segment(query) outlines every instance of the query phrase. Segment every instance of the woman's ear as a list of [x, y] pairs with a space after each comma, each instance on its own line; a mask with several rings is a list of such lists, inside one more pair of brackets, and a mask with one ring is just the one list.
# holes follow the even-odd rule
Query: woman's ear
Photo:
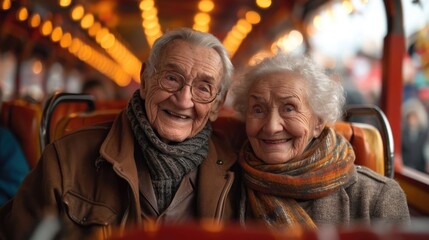
[[322, 132], [326, 125], [326, 122], [319, 118], [317, 118], [314, 130], [313, 135], [314, 138], [318, 138]]

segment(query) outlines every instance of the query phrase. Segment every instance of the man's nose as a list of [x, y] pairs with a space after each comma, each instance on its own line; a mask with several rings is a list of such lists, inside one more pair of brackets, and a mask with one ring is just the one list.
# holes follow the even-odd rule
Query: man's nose
[[184, 108], [188, 108], [193, 107], [194, 104], [192, 100], [191, 85], [189, 84], [184, 83], [184, 85], [182, 89], [174, 94], [177, 100], [177, 104], [181, 107]]

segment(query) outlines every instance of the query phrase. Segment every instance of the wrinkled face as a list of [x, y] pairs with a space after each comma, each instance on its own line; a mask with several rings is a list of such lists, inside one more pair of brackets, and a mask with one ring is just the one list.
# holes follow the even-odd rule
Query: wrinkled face
[[284, 163], [292, 159], [301, 154], [312, 139], [320, 135], [323, 126], [310, 108], [305, 84], [298, 76], [288, 73], [273, 73], [255, 81], [251, 87], [248, 100], [248, 108], [246, 116], [246, 131], [251, 145], [257, 157], [268, 164], [275, 164]]
[[203, 81], [210, 82], [220, 90], [220, 87], [223, 67], [220, 56], [215, 50], [211, 48], [193, 45], [182, 40], [175, 40], [168, 44], [156, 66], [157, 73], [164, 71], [168, 71], [177, 73], [183, 76], [187, 84], [180, 91], [173, 93], [168, 92], [160, 88], [157, 79], [160, 74], [156, 74], [145, 81], [141, 88], [141, 95], [145, 102], [146, 110], [149, 122], [164, 142], [180, 142], [186, 139], [194, 136], [203, 129], [209, 118], [213, 121], [216, 119], [220, 101], [217, 97], [213, 102], [204, 104], [193, 101], [190, 86], [194, 81]]

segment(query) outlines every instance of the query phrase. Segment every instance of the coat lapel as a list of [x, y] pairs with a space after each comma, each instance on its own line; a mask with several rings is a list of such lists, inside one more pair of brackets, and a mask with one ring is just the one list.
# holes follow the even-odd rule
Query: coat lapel
[[212, 139], [209, 142], [209, 147], [208, 158], [202, 162], [199, 168], [199, 174], [198, 179], [199, 179], [197, 199], [197, 208], [199, 217], [219, 220], [222, 217], [226, 202], [226, 198], [234, 179], [234, 173], [230, 172], [229, 170], [235, 160], [235, 155], [224, 154], [217, 149]]
[[102, 157], [112, 164], [114, 169], [118, 175], [125, 179], [130, 185], [133, 197], [134, 204], [136, 207], [135, 217], [139, 220], [141, 211], [139, 201], [139, 196], [138, 177], [134, 154], [134, 138], [129, 121], [124, 111], [122, 111], [115, 120], [110, 131], [109, 132], [100, 149], [100, 153]]

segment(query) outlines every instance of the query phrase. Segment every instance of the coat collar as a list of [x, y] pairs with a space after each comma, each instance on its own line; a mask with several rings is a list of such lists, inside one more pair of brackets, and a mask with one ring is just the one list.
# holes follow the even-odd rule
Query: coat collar
[[116, 118], [113, 123], [111, 128], [102, 144], [100, 150], [100, 154], [107, 162], [111, 163], [115, 172], [127, 181], [131, 188], [133, 199], [130, 199], [136, 207], [134, 214], [134, 218], [138, 221], [140, 221], [140, 211], [139, 196], [138, 175], [134, 155], [134, 136], [131, 127], [124, 111], [122, 111]]
[[[200, 217], [214, 218], [219, 218], [222, 213], [220, 212], [223, 207], [226, 192], [224, 188], [229, 188], [235, 175], [229, 170], [236, 160], [236, 156], [232, 150], [228, 148], [229, 145], [225, 143], [225, 139], [221, 139], [214, 132], [212, 136], [209, 140], [209, 146], [208, 157], [201, 164], [198, 169], [198, 185], [197, 201], [198, 203], [197, 210]], [[116, 172], [128, 181], [132, 189], [134, 196], [134, 200], [138, 203], [139, 196], [138, 175], [134, 157], [134, 136], [128, 118], [123, 110], [114, 121], [112, 127], [102, 145], [100, 151], [101, 156], [108, 162], [112, 164]]]
[[[112, 127], [102, 145], [100, 151], [101, 156], [109, 162], [116, 168], [121, 169], [125, 172], [129, 172], [136, 169], [134, 158], [134, 135], [127, 117], [123, 110], [114, 121]], [[209, 147], [208, 158], [201, 164], [200, 168], [205, 167], [211, 168], [215, 166], [216, 171], [218, 171], [218, 174], [223, 173], [230, 168], [235, 162], [236, 158], [233, 153], [232, 149], [228, 149], [228, 144], [225, 143], [225, 139], [221, 139], [214, 131], [213, 134], [209, 140]], [[216, 147], [217, 146], [222, 146], [222, 148]], [[137, 176], [135, 180], [137, 181]]]
[[209, 142], [209, 154], [207, 159], [203, 161], [199, 168], [197, 203], [197, 209], [199, 217], [209, 219], [221, 219], [225, 208], [226, 200], [228, 192], [234, 180], [234, 173], [230, 169], [235, 162], [237, 158], [236, 156], [226, 143], [220, 139], [214, 134]]
[[[100, 152], [101, 156], [102, 156], [116, 168], [124, 172], [136, 172], [136, 168], [134, 158], [134, 136], [129, 122], [124, 111], [122, 111], [114, 121], [110, 130], [101, 147]], [[137, 181], [137, 177], [134, 179], [132, 179]], [[130, 170], [134, 169], [134, 171]]]

